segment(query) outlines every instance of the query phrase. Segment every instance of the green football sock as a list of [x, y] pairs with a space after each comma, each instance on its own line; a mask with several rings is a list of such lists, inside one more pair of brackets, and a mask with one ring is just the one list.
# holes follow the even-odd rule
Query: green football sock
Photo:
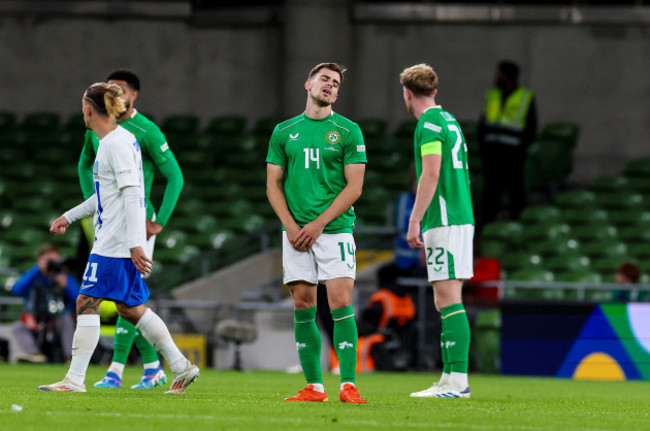
[[445, 320], [442, 320], [442, 326], [443, 326], [441, 334], [441, 354], [443, 365], [443, 373], [447, 374], [451, 374], [451, 365], [449, 361], [449, 357], [448, 352], [446, 348], [446, 337], [444, 328], [445, 326], [444, 324]]
[[294, 310], [294, 327], [295, 339], [301, 364], [305, 378], [308, 384], [323, 383], [321, 368], [321, 346], [322, 344], [321, 335], [315, 320], [317, 312], [317, 307], [310, 307], [310, 308], [299, 310]]
[[155, 349], [144, 337], [138, 330], [135, 339], [135, 343], [138, 349], [142, 356], [143, 364], [148, 364], [153, 363], [159, 361], [157, 353]]
[[353, 306], [349, 306], [333, 310], [331, 312], [334, 322], [334, 331], [333, 336], [334, 346], [339, 360], [340, 368], [341, 384], [346, 382], [355, 383], [357, 360], [357, 352], [358, 332], [354, 315]]
[[445, 341], [445, 350], [447, 350], [447, 356], [450, 366], [450, 372], [464, 373], [468, 373], [468, 362], [470, 339], [470, 327], [464, 307], [462, 303], [457, 303], [441, 309], [441, 316], [443, 320], [444, 335]]
[[126, 364], [137, 331], [134, 325], [123, 318], [119, 316], [116, 323], [116, 329], [114, 337], [114, 349], [112, 361], [122, 364]]

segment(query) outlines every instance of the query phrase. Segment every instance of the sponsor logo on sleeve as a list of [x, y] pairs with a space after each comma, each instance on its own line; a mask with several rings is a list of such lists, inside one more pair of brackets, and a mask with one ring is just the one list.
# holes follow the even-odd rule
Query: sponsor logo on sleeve
[[169, 148], [169, 146], [167, 142], [162, 145], [161, 144], [160, 150], [163, 152], [167, 151]]
[[123, 170], [117, 171], [117, 176], [126, 175], [131, 174], [133, 172], [129, 169], [125, 169], [127, 170]]
[[433, 131], [435, 132], [439, 132], [443, 129], [441, 127], [428, 122], [425, 122], [423, 126], [423, 127]]
[[366, 148], [365, 144], [363, 145], [357, 145], [357, 152], [366, 152]]

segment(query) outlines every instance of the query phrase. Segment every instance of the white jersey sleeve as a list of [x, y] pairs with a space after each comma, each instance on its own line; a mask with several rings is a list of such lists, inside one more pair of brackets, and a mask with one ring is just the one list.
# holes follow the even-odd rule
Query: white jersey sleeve
[[63, 215], [70, 224], [82, 218], [93, 215], [94, 212], [96, 211], [97, 203], [96, 195], [94, 193], [90, 198], [73, 208], [65, 212]]
[[118, 189], [122, 189], [129, 186], [140, 186], [140, 173], [137, 156], [134, 146], [139, 146], [138, 142], [134, 140], [132, 143], [122, 140], [109, 147], [109, 156], [111, 159], [111, 165], [115, 175]]

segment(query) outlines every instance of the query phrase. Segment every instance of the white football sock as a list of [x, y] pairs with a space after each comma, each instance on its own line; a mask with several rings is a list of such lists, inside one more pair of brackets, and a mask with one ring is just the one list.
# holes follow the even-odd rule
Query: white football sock
[[165, 324], [159, 316], [150, 309], [147, 309], [136, 325], [136, 327], [150, 344], [158, 351], [160, 352], [170, 365], [171, 370], [175, 374], [182, 372], [189, 364], [189, 362], [180, 351], [174, 342]]
[[66, 377], [78, 385], [84, 385], [88, 365], [98, 343], [100, 336], [100, 319], [98, 314], [82, 314], [77, 317], [77, 325], [74, 333], [72, 345], [72, 356], [69, 370]]
[[449, 383], [459, 390], [463, 390], [469, 386], [468, 383], [468, 374], [466, 373], [451, 372], [450, 377]]
[[160, 366], [160, 362], [159, 361], [155, 361], [155, 362], [143, 364], [143, 368], [146, 369], [156, 369]]
[[325, 392], [324, 385], [319, 383], [314, 383], [313, 385], [312, 383], [313, 389], [314, 391], [323, 393]]
[[125, 364], [123, 364], [116, 362], [112, 362], [107, 372], [112, 372], [116, 374], [120, 379], [122, 379], [123, 371], [125, 367]]
[[345, 385], [348, 384], [352, 385], [353, 386], [357, 386], [354, 383], [350, 382], [342, 382], [340, 385], [340, 390], [343, 390]]
[[442, 385], [449, 383], [451, 376], [449, 373], [445, 373], [443, 372], [439, 381], [439, 384]]

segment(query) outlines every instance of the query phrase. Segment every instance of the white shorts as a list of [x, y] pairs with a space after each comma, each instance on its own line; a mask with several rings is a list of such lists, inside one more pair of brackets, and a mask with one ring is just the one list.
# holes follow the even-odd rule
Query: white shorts
[[356, 271], [356, 247], [352, 233], [328, 234], [324, 233], [320, 235], [309, 251], [301, 252], [293, 248], [288, 239], [287, 233], [283, 230], [283, 279], [285, 284], [296, 281], [304, 281], [311, 284], [316, 284], [321, 281], [339, 278], [350, 278], [355, 279]]
[[428, 278], [428, 282], [456, 279], [463, 280], [473, 278], [473, 247], [474, 225], [463, 225], [443, 226], [430, 229], [422, 233], [425, 246]]

